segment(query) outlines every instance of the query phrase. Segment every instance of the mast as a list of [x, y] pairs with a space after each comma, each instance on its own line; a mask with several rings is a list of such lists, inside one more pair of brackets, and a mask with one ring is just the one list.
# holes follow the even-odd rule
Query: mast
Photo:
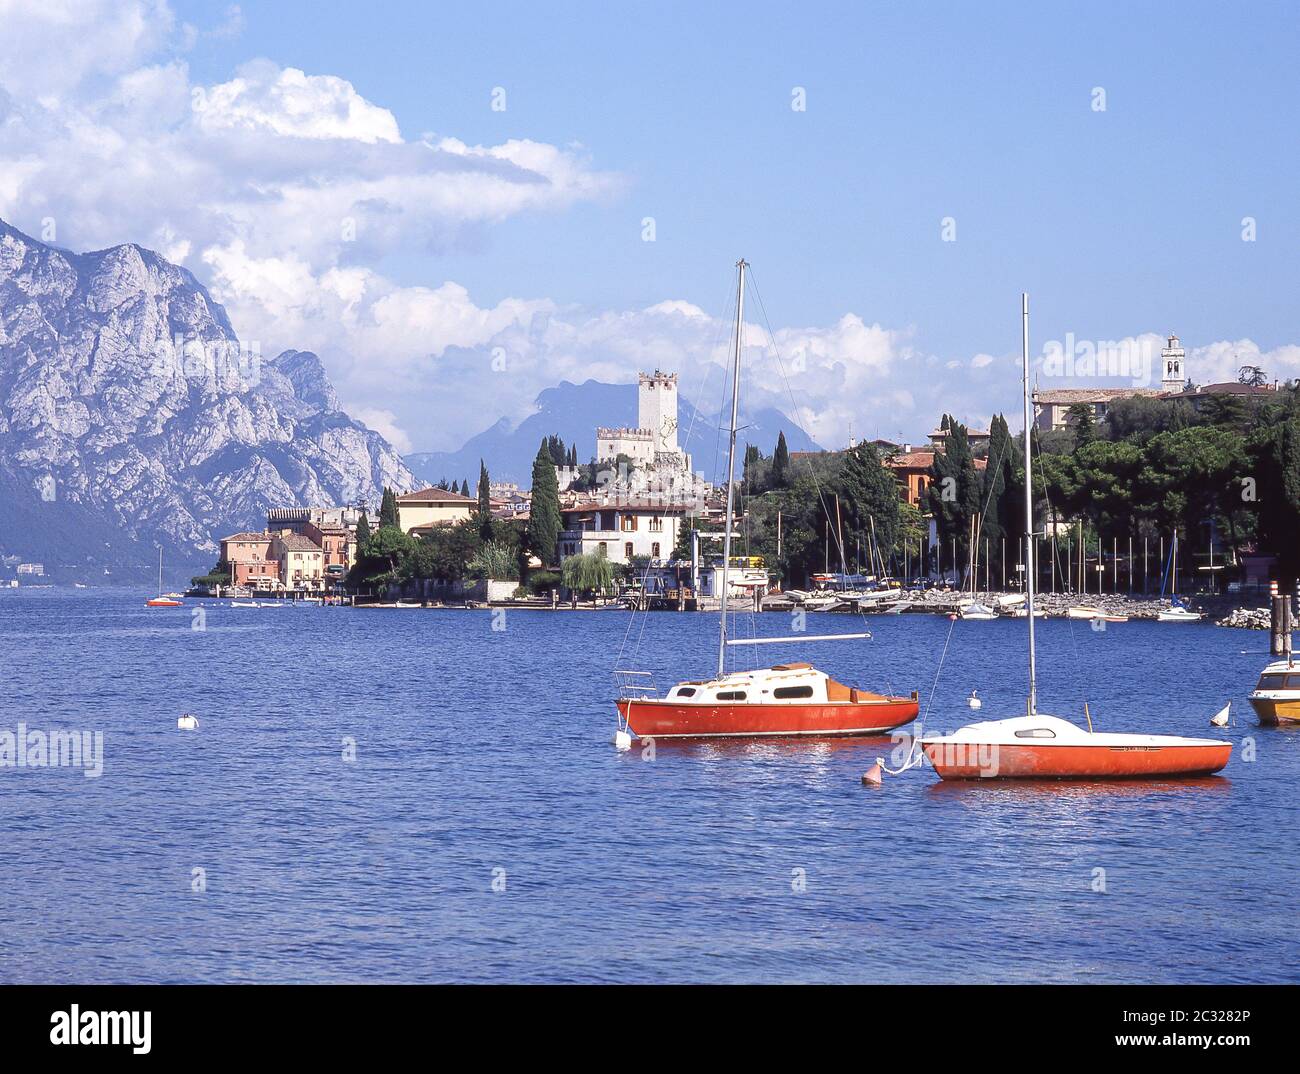
[[733, 370], [729, 444], [727, 470], [727, 487], [720, 608], [720, 638], [718, 660], [718, 678], [724, 676], [727, 639], [728, 576], [731, 551], [731, 541], [734, 495], [734, 460], [736, 443], [738, 410], [738, 393], [743, 333], [743, 311], [746, 262], [742, 258], [738, 263], [738, 280], [735, 349]]
[[1028, 659], [1029, 689], [1027, 701], [1027, 715], [1036, 715], [1036, 679], [1034, 602], [1035, 571], [1033, 509], [1032, 454], [1032, 413], [1030, 381], [1028, 295], [1022, 292], [1022, 344], [1025, 475], [1025, 505], [1026, 517], [1025, 546], [1028, 641]]

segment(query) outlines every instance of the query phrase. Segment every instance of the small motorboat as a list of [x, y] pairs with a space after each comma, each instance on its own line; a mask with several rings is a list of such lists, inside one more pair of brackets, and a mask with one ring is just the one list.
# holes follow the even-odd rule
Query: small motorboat
[[1161, 610], [1156, 617], [1159, 622], [1194, 622], [1201, 621], [1203, 617], [1201, 613], [1192, 611], [1175, 599], [1172, 603], [1170, 608]]
[[1291, 726], [1300, 725], [1300, 667], [1289, 660], [1282, 660], [1268, 664], [1248, 699], [1262, 726]]
[[969, 724], [948, 735], [922, 736], [920, 747], [943, 780], [1002, 779], [1104, 779], [1209, 775], [1219, 771], [1229, 762], [1231, 742], [1164, 735], [1093, 732], [1089, 715], [1087, 730], [1061, 718], [1037, 712], [1035, 637], [1033, 449], [1031, 435], [1034, 424], [1031, 405], [1027, 294], [1022, 296], [1022, 339], [1025, 488], [1028, 691], [1024, 715]]
[[807, 611], [827, 611], [843, 602], [839, 596], [833, 595], [810, 594], [800, 602], [800, 607]]
[[1128, 615], [1109, 612], [1095, 607], [1078, 606], [1067, 609], [1067, 618], [1075, 620], [1086, 620], [1091, 622], [1100, 621], [1111, 623], [1122, 623], [1130, 621]]
[[979, 602], [971, 602], [960, 607], [958, 614], [962, 620], [990, 620], [998, 618], [997, 611]]
[[249, 601], [231, 600], [231, 607], [250, 607], [254, 608], [259, 607], [258, 603], [254, 601]]

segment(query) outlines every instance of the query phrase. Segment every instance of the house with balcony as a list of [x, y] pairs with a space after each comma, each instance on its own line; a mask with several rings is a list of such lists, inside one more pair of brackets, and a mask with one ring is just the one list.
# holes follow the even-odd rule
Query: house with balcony
[[558, 538], [558, 559], [603, 549], [610, 562], [624, 564], [642, 556], [656, 562], [671, 558], [683, 519], [689, 514], [690, 505], [649, 501], [632, 501], [624, 503], [586, 501], [562, 507], [563, 529]]

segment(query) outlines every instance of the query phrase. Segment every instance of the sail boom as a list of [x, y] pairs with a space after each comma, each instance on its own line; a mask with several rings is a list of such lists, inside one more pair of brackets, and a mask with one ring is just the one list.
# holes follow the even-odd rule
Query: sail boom
[[728, 639], [725, 643], [729, 646], [786, 643], [869, 639], [873, 636], [869, 632], [825, 635], [802, 635], [779, 637], [768, 637], [744, 639]]

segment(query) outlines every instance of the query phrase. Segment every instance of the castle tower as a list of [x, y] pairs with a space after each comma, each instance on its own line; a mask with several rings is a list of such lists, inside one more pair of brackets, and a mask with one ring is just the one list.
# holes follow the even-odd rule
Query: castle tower
[[678, 377], [676, 373], [663, 373], [657, 370], [652, 374], [639, 373], [638, 394], [638, 424], [643, 429], [647, 429], [652, 433], [655, 452], [674, 453], [679, 451], [677, 434], [678, 412], [678, 401], [677, 397]]
[[1171, 334], [1168, 338], [1166, 347], [1162, 351], [1162, 391], [1179, 394], [1185, 389], [1186, 381], [1184, 370], [1184, 362], [1185, 352], [1177, 336]]

